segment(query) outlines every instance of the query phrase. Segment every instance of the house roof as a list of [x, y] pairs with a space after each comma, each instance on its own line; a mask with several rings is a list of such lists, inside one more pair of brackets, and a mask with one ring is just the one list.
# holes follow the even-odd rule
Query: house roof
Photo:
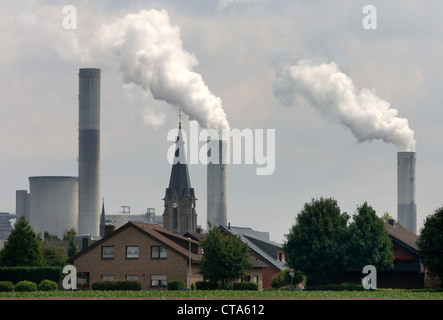
[[152, 237], [186, 257], [189, 258], [189, 240], [194, 250], [194, 252], [191, 251], [191, 259], [196, 262], [201, 260], [201, 255], [195, 253], [195, 247], [198, 248], [198, 242], [180, 235], [171, 232], [157, 224], [139, 223], [129, 222], [91, 245], [76, 255], [67, 260], [71, 262], [75, 260], [80, 256], [86, 253], [105, 242], [119, 233], [129, 228], [135, 228], [145, 234]]
[[285, 270], [286, 266], [285, 262], [279, 261], [276, 259], [277, 255], [277, 250], [281, 249], [281, 245], [269, 240], [268, 237], [268, 233], [264, 232], [259, 232], [254, 230], [250, 228], [246, 228], [229, 226], [229, 228], [222, 228], [231, 234], [235, 235], [239, 235], [242, 242], [246, 243], [252, 251], [270, 264], [276, 268], [280, 270]]
[[399, 224], [395, 224], [393, 225], [389, 223], [385, 223], [385, 228], [389, 234], [391, 238], [392, 239], [396, 242], [412, 251], [416, 254], [418, 254], [418, 248], [417, 244], [418, 236], [401, 225]]

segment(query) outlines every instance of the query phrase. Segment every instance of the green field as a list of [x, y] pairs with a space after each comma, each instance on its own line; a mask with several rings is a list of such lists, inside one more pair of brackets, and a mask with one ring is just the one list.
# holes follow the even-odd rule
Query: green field
[[262, 300], [272, 300], [276, 299], [285, 300], [295, 299], [306, 300], [332, 300], [336, 299], [377, 300], [443, 300], [443, 292], [439, 292], [419, 290], [387, 290], [380, 289], [372, 291], [280, 291], [276, 290], [262, 291], [243, 291], [223, 290], [203, 291], [205, 290], [189, 291], [83, 291], [51, 291], [43, 292], [39, 291], [31, 292], [0, 292], [0, 299], [55, 299], [59, 300], [86, 299], [159, 299], [163, 300], [174, 299], [193, 299], [216, 300], [222, 299], [237, 300], [251, 300], [255, 299]]

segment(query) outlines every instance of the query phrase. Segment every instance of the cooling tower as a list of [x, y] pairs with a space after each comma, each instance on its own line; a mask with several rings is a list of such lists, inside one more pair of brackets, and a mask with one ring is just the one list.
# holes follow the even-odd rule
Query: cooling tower
[[398, 166], [397, 177], [398, 183], [397, 187], [398, 197], [398, 206], [397, 217], [399, 222], [407, 229], [415, 233], [416, 233], [417, 221], [415, 191], [416, 169], [416, 152], [398, 152], [397, 157], [397, 162]]
[[218, 154], [218, 161], [208, 163], [207, 168], [207, 218], [210, 223], [215, 226], [227, 226], [227, 171], [226, 162], [224, 158], [226, 154], [226, 141], [222, 140], [215, 140], [213, 141], [208, 141], [208, 157], [211, 159], [212, 152], [216, 152], [215, 157], [216, 159]]
[[77, 231], [78, 221], [78, 181], [77, 177], [51, 176], [45, 176], [41, 177], [29, 177], [30, 189], [30, 197], [29, 222], [36, 233], [42, 232], [42, 236], [47, 231], [50, 235], [55, 235], [61, 239], [63, 238], [64, 231], [73, 228]]
[[95, 236], [99, 236], [100, 210], [100, 79], [101, 73], [100, 69], [89, 68], [79, 69], [79, 146], [78, 204], [78, 234], [88, 234]]

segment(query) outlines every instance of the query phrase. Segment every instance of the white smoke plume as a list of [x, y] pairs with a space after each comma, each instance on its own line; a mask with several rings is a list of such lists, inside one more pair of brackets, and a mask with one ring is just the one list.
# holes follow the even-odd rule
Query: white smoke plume
[[213, 95], [204, 82], [201, 75], [191, 70], [198, 64], [197, 59], [183, 48], [180, 31], [177, 26], [172, 25], [167, 10], [143, 10], [135, 14], [129, 14], [109, 24], [102, 25], [92, 36], [72, 38], [68, 39], [68, 47], [72, 54], [77, 56], [84, 62], [117, 63], [125, 83], [133, 83], [150, 92], [155, 100], [162, 100], [171, 105], [178, 107], [193, 120], [197, 120], [202, 127], [214, 129], [218, 131], [230, 128], [220, 98]]
[[398, 111], [390, 106], [390, 104], [377, 96], [374, 90], [365, 89], [357, 90], [353, 83], [351, 78], [340, 71], [337, 64], [333, 62], [314, 65], [310, 60], [300, 60], [297, 64], [290, 67], [287, 71], [290, 79], [279, 79], [274, 91], [281, 101], [292, 104], [294, 95], [301, 95], [322, 114], [329, 119], [333, 119], [348, 128], [356, 138], [358, 142], [371, 141], [375, 139], [381, 140], [387, 143], [394, 143], [403, 151], [414, 151], [416, 142], [414, 138], [414, 133], [409, 127], [407, 119], [398, 117]]

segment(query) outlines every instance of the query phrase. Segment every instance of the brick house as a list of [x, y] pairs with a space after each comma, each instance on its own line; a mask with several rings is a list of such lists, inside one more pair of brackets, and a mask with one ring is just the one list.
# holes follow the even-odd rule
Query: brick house
[[[183, 280], [188, 288], [192, 282], [202, 281], [202, 276], [198, 274], [201, 257], [201, 249], [197, 241], [185, 237], [171, 232], [156, 224], [137, 223], [130, 222], [106, 235], [100, 240], [95, 242], [67, 261], [76, 267], [78, 274], [82, 275], [79, 280], [86, 283], [82, 286], [88, 288], [93, 282], [108, 280], [137, 280], [141, 282], [143, 289], [163, 289], [167, 287], [167, 282], [171, 280]], [[189, 281], [189, 263], [191, 259], [191, 276]]]
[[[271, 282], [273, 277], [286, 268], [284, 253], [281, 245], [269, 240], [269, 233], [257, 231], [250, 228], [229, 226], [227, 228], [221, 227], [220, 228], [232, 235], [238, 235], [243, 242], [248, 245], [250, 252], [250, 262], [254, 265], [260, 264], [262, 269], [262, 284], [261, 288], [267, 289], [271, 287]], [[250, 277], [245, 280], [250, 280]]]

